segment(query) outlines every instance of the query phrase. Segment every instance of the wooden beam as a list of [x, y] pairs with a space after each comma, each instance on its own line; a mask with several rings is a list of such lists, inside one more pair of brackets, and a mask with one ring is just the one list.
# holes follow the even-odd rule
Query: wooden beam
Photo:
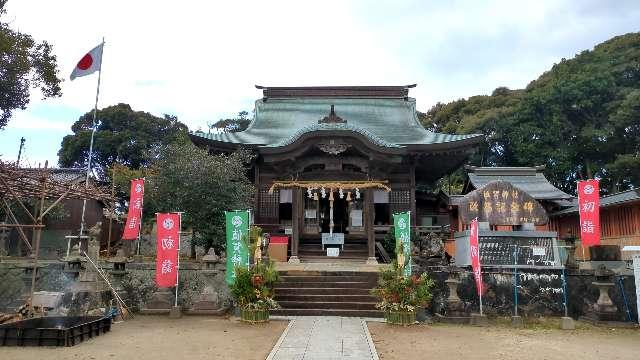
[[53, 204], [51, 205], [38, 216], [38, 221], [41, 222], [46, 214], [50, 211], [56, 206], [64, 199], [65, 199], [68, 194], [70, 193], [71, 189], [68, 189], [67, 191], [56, 200], [55, 200]]
[[[15, 216], [11, 210], [9, 205], [6, 200], [6, 199], [2, 198], [3, 204], [7, 213], [13, 222], [17, 225], [19, 224], [16, 217]], [[17, 227], [18, 232], [21, 238], [26, 245], [30, 252], [31, 250], [32, 252], [32, 247], [23, 231], [21, 227]]]
[[14, 199], [14, 200], [18, 202], [19, 204], [30, 218], [32, 219], [33, 223], [37, 223], [37, 221], [35, 218], [31, 213], [25, 206], [20, 199], [15, 193], [12, 188], [8, 185], [4, 178], [4, 177], [1, 173], [0, 176], [0, 181], [4, 184], [6, 189], [10, 192]]

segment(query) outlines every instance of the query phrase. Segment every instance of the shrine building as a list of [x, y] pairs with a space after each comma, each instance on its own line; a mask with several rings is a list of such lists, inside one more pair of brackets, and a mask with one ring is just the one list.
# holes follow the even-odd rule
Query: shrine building
[[341, 248], [339, 258], [376, 263], [376, 237], [384, 236], [393, 222], [392, 214], [403, 211], [411, 211], [411, 226], [438, 227], [448, 222], [447, 200], [439, 201], [437, 196], [425, 200], [423, 195], [416, 196], [416, 184], [431, 184], [461, 166], [484, 137], [478, 134], [456, 135], [436, 133], [426, 130], [417, 119], [415, 99], [409, 97], [409, 90], [416, 85], [402, 86], [294, 87], [261, 87], [264, 96], [256, 101], [254, 119], [246, 130], [238, 132], [207, 133], [197, 132], [191, 135], [192, 142], [212, 153], [231, 152], [240, 148], [249, 148], [257, 154], [252, 170], [251, 178], [257, 189], [253, 222], [267, 232], [286, 234], [290, 237], [289, 263], [322, 261], [327, 245]]

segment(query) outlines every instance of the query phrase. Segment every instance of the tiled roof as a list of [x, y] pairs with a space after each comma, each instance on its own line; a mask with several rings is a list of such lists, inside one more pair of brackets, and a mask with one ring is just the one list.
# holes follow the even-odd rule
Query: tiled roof
[[[61, 183], [75, 183], [84, 182], [86, 175], [86, 169], [78, 168], [50, 168], [46, 170], [50, 173], [50, 179], [56, 182]], [[37, 171], [41, 171], [44, 169], [32, 168], [23, 168], [22, 170], [37, 172]]]
[[[245, 131], [208, 134], [197, 132], [191, 136], [212, 140], [216, 142], [231, 144], [272, 147], [285, 146], [295, 141], [305, 133], [316, 131], [333, 130], [358, 133], [365, 136], [378, 145], [386, 147], [404, 147], [408, 145], [454, 144], [458, 141], [467, 139], [482, 140], [482, 135], [477, 134], [461, 135], [451, 135], [430, 132], [423, 127], [417, 119], [415, 98], [365, 97], [361, 98], [343, 97], [286, 97], [278, 98], [258, 99], [255, 104], [255, 119]], [[332, 104], [335, 108], [335, 114], [346, 122], [344, 123], [318, 123], [329, 114]]]
[[[640, 201], [640, 188], [637, 188], [617, 193], [601, 197], [600, 200], [600, 207], [605, 207]], [[563, 215], [576, 213], [578, 212], [577, 201], [575, 205], [569, 208], [556, 212], [551, 215]]]
[[557, 200], [564, 199], [571, 200], [573, 197], [552, 185], [546, 178], [542, 172], [543, 167], [466, 167], [469, 180], [474, 189], [480, 188], [492, 181], [500, 180], [509, 182], [514, 186], [526, 192], [534, 198], [538, 200]]

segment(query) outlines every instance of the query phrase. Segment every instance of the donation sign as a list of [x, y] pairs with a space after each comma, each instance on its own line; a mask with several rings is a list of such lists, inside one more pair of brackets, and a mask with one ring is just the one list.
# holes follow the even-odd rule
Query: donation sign
[[233, 211], [225, 212], [226, 222], [226, 253], [227, 261], [226, 282], [230, 285], [234, 283], [236, 277], [235, 268], [242, 266], [249, 266], [248, 236], [249, 226], [249, 212], [245, 210], [241, 211]]
[[142, 208], [144, 192], [144, 179], [133, 179], [131, 183], [129, 206], [127, 218], [122, 238], [124, 240], [134, 240], [138, 238], [140, 229], [140, 224], [142, 216]]
[[579, 181], [577, 186], [578, 188], [579, 215], [580, 221], [580, 229], [582, 245], [587, 247], [600, 245], [600, 232], [599, 203], [599, 180], [587, 180], [585, 181]]
[[172, 287], [177, 285], [178, 277], [178, 257], [180, 238], [181, 217], [179, 213], [157, 213], [157, 248], [156, 271], [156, 285], [161, 288], [166, 287]]
[[407, 260], [407, 264], [404, 268], [404, 276], [408, 277], [411, 276], [411, 250], [410, 227], [410, 212], [405, 212], [403, 213], [393, 214], [394, 222], [394, 230], [396, 242], [397, 247], [399, 243], [403, 243], [404, 256], [406, 262]]

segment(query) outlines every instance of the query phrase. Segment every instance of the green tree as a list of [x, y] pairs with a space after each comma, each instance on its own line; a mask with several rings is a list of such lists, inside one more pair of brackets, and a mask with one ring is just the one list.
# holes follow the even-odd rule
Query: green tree
[[640, 150], [639, 116], [640, 64], [640, 33], [631, 33], [611, 39], [568, 60], [563, 59], [522, 90], [496, 89], [491, 96], [476, 96], [446, 104], [438, 104], [420, 117], [424, 125], [432, 130], [459, 133], [482, 132], [487, 142], [470, 162], [477, 165], [492, 166], [521, 166], [546, 165], [546, 175], [553, 184], [567, 192], [575, 193], [576, 180], [599, 177], [603, 194], [640, 185], [638, 177]]
[[208, 126], [210, 130], [215, 130], [225, 132], [237, 132], [246, 130], [251, 122], [251, 118], [248, 118], [249, 113], [246, 111], [240, 111], [236, 118], [221, 119], [214, 123], [209, 123]]
[[225, 222], [224, 211], [228, 210], [249, 208], [252, 204], [255, 188], [246, 176], [252, 156], [250, 152], [241, 150], [229, 155], [211, 155], [205, 150], [197, 147], [188, 140], [173, 143], [162, 151], [158, 160], [153, 163], [150, 175], [147, 180], [145, 211], [154, 212], [183, 211], [183, 229], [194, 229], [195, 243], [208, 249], [213, 246], [217, 251], [223, 250], [225, 246]]
[[8, 0], [0, 0], [0, 129], [4, 128], [9, 120], [14, 110], [26, 108], [30, 100], [30, 89], [39, 88], [44, 98], [61, 96], [61, 91], [56, 60], [56, 56], [52, 54], [52, 46], [45, 41], [36, 42], [30, 35], [11, 29], [3, 17], [6, 13], [5, 6]]
[[[177, 120], [175, 116], [166, 115], [162, 118], [143, 111], [133, 111], [129, 105], [123, 103], [98, 110], [97, 115], [98, 124], [95, 136], [92, 160], [92, 165], [102, 179], [107, 179], [110, 175], [107, 169], [115, 164], [123, 165], [134, 170], [147, 166], [158, 157], [163, 147], [178, 139], [187, 137], [188, 130], [186, 126]], [[87, 163], [93, 120], [93, 110], [80, 117], [72, 126], [73, 135], [64, 136], [59, 153], [59, 165], [63, 167], [84, 167]]]

